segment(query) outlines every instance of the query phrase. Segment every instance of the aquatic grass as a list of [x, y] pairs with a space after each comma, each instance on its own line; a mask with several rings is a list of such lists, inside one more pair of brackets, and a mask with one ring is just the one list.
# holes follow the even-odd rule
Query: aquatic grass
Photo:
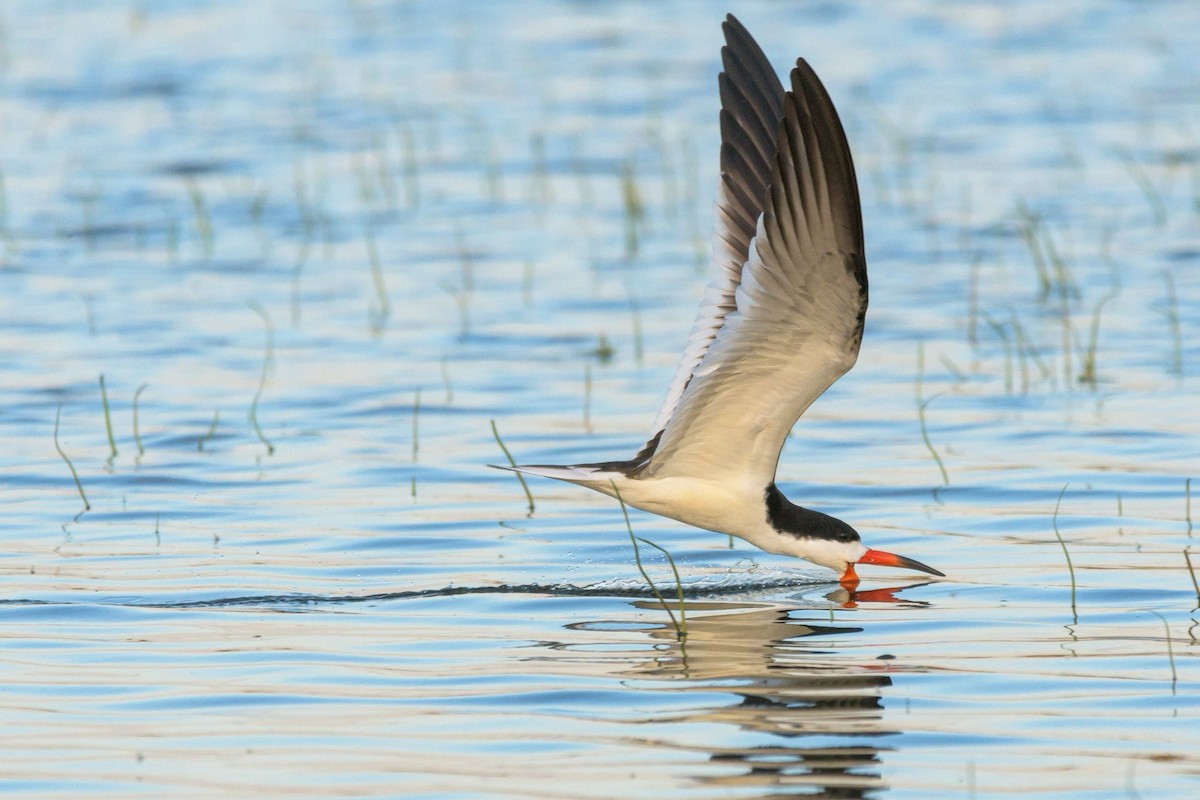
[[80, 197], [81, 207], [83, 217], [81, 226], [84, 240], [87, 249], [90, 253], [95, 250], [97, 228], [95, 222], [95, 210], [101, 198], [101, 190], [100, 185], [97, 180], [90, 191], [83, 192]]
[[264, 214], [269, 197], [269, 190], [263, 187], [252, 192], [250, 201], [247, 210], [250, 223], [256, 232], [260, 241], [262, 256], [265, 260], [271, 252], [271, 238], [268, 234], [263, 224]]
[[968, 376], [966, 372], [953, 362], [949, 357], [944, 354], [939, 354], [939, 362], [949, 371], [957, 382], [962, 383], [968, 380]]
[[443, 384], [445, 392], [445, 401], [447, 406], [452, 405], [454, 398], [453, 388], [448, 369], [448, 360], [447, 356], [443, 356], [440, 361], [440, 370], [443, 380]]
[[269, 370], [273, 357], [274, 327], [268, 314], [264, 308], [254, 300], [249, 300], [248, 305], [263, 321], [265, 328], [265, 345], [259, 384], [254, 396], [248, 412], [248, 417], [256, 434], [261, 442], [266, 446], [268, 455], [273, 455], [275, 448], [262, 431], [257, 416], [257, 407], [266, 385]]
[[371, 332], [377, 335], [382, 331], [392, 311], [392, 305], [389, 297], [379, 256], [374, 233], [369, 224], [364, 230], [364, 237], [376, 300], [368, 306], [368, 325]]
[[1071, 583], [1071, 607], [1076, 623], [1078, 620], [1076, 600], [1077, 594], [1077, 586], [1075, 573], [1072, 561], [1066, 543], [1061, 534], [1058, 527], [1057, 521], [1062, 499], [1069, 484], [1065, 484], [1059, 494], [1052, 519], [1052, 524], [1055, 535], [1063, 550], [1069, 572]]
[[936, 264], [942, 260], [942, 246], [940, 233], [942, 229], [937, 208], [937, 196], [940, 185], [940, 172], [937, 165], [938, 143], [937, 135], [931, 130], [922, 135], [922, 146], [923, 154], [927, 160], [923, 172], [925, 178], [923, 204], [924, 211], [919, 222], [927, 234], [930, 257]]
[[57, 452], [67, 465], [70, 471], [79, 494], [84, 504], [84, 511], [88, 511], [91, 507], [86, 495], [78, 474], [71, 461], [60, 445], [58, 438], [58, 434], [61, 414], [61, 404], [57, 407], [53, 438], [54, 445]]
[[1063, 381], [1065, 388], [1069, 391], [1073, 389], [1073, 379], [1074, 375], [1072, 363], [1072, 337], [1073, 331], [1071, 323], [1071, 313], [1067, 299], [1064, 294], [1060, 299], [1061, 341], [1061, 350], [1063, 362]]
[[453, 300], [459, 312], [459, 330], [458, 339], [467, 340], [470, 335], [471, 326], [470, 315], [470, 298], [468, 293], [460, 287], [456, 287], [448, 281], [444, 281], [439, 285]]
[[1068, 296], [1076, 298], [1080, 297], [1080, 289], [1072, 274], [1066, 261], [1060, 254], [1048, 227], [1042, 226], [1041, 231], [1042, 242], [1047, 259], [1052, 268], [1055, 286], [1060, 296], [1064, 298]]
[[597, 345], [589, 354], [595, 357], [599, 363], [604, 364], [610, 363], [615, 355], [616, 351], [609, 342], [607, 336], [603, 333], [598, 336]]
[[386, 146], [381, 137], [377, 137], [371, 152], [375, 167], [376, 178], [384, 198], [387, 209], [393, 211], [398, 208], [398, 192], [387, 157]]
[[1117, 294], [1114, 290], [1098, 301], [1094, 308], [1092, 321], [1089, 332], [1089, 340], [1083, 355], [1083, 364], [1078, 379], [1080, 383], [1090, 385], [1094, 390], [1097, 386], [1096, 355], [1102, 307]]
[[638, 188], [634, 166], [634, 161], [632, 156], [623, 162], [620, 169], [620, 186], [624, 212], [625, 252], [624, 256], [626, 261], [632, 261], [636, 258], [639, 248], [639, 229], [645, 218], [645, 206]]
[[303, 235], [302, 239], [305, 244], [314, 240], [317, 223], [317, 212], [312, 200], [309, 195], [309, 183], [302, 164], [297, 162], [292, 165], [293, 175], [293, 194]]
[[170, 261], [173, 263], [178, 260], [180, 239], [180, 225], [177, 219], [172, 219], [167, 222], [165, 247]]
[[214, 233], [212, 223], [203, 194], [197, 182], [192, 177], [188, 177], [183, 180], [191, 203], [195, 225], [200, 238], [205, 258], [210, 258], [214, 251]]
[[[643, 537], [634, 537], [635, 559], [638, 554], [637, 542], [647, 545], [659, 551], [666, 559], [672, 571], [675, 582], [677, 600], [679, 608], [680, 618], [679, 624], [676, 628], [677, 634], [680, 639], [685, 639], [687, 635], [686, 608], [681, 578], [676, 563], [670, 553], [664, 548], [654, 542]], [[628, 530], [632, 531], [629, 522], [629, 518], [622, 501], [623, 511]], [[642, 575], [647, 575], [643, 570]]]
[[203, 451], [205, 442], [211, 440], [214, 436], [219, 423], [220, 413], [219, 409], [215, 409], [213, 418], [209, 427], [205, 433], [197, 440], [197, 451]]
[[133, 435], [138, 451], [139, 458], [145, 451], [142, 441], [140, 437], [138, 417], [138, 401], [140, 396], [149, 385], [148, 383], [142, 383], [136, 390], [133, 396], [132, 405], [132, 413]]
[[1189, 549], [1185, 546], [1183, 553], [1193, 585], [1197, 600], [1197, 608], [1200, 609], [1200, 581], [1198, 581], [1196, 571], [1190, 557]]
[[1041, 298], [1046, 298], [1050, 293], [1052, 283], [1044, 254], [1039, 239], [1040, 218], [1025, 204], [1024, 200], [1018, 200], [1017, 211], [1019, 229], [1020, 235], [1031, 255], [1039, 286], [1039, 293]]
[[[1010, 309], [1011, 313], [1010, 317], [1023, 374], [1026, 370], [1024, 364], [1026, 358], [1030, 359], [1038, 368], [1042, 379], [1047, 379], [1052, 377], [1054, 373], [1050, 365], [1045, 362], [1038, 353], [1037, 349], [1032, 339], [1025, 331], [1024, 327], [1021, 323], [1015, 309]], [[1027, 380], [1023, 390], [1028, 391]]]
[[112, 426], [110, 411], [105, 384], [104, 375], [100, 373], [99, 381], [106, 432], [108, 441], [110, 445], [110, 455], [106, 462], [111, 465], [113, 461], [118, 455], [118, 451], [115, 441]]
[[459, 262], [461, 281], [464, 292], [471, 293], [475, 290], [474, 267], [474, 260], [470, 249], [467, 244], [464, 232], [460, 226], [456, 226], [454, 238]]
[[1168, 217], [1168, 208], [1161, 192], [1129, 149], [1122, 147], [1117, 150], [1118, 157], [1144, 196], [1151, 211], [1153, 220], [1158, 227], [1162, 227], [1166, 224]]
[[[675, 562], [667, 551], [655, 543], [634, 534], [626, 505], [614, 481], [610, 480], [610, 484], [621, 508], [629, 537], [633, 548], [636, 566], [653, 594], [667, 613], [679, 640], [685, 640], [687, 635], [686, 616], [682, 584]], [[667, 558], [675, 578], [679, 607], [680, 617], [678, 621], [659, 590], [645, 569], [641, 559], [638, 545], [639, 541], [653, 547], [663, 553]]]
[[1030, 387], [1030, 375], [1029, 364], [1031, 360], [1037, 367], [1042, 380], [1054, 378], [1055, 374], [1051, 368], [1039, 355], [1035, 344], [1025, 331], [1015, 309], [1010, 308], [1011, 339], [1004, 325], [985, 314], [984, 319], [1005, 345], [1006, 357], [1006, 393], [1012, 394], [1014, 363], [1021, 379], [1020, 391], [1022, 395], [1028, 394]]
[[969, 276], [968, 303], [967, 336], [968, 342], [972, 348], [978, 347], [978, 337], [977, 333], [979, 314], [979, 291], [980, 269], [982, 255], [976, 254], [971, 264]]
[[925, 346], [924, 341], [919, 341], [917, 352], [917, 372], [915, 382], [915, 399], [917, 404], [920, 429], [924, 443], [936, 462], [943, 479], [943, 485], [949, 486], [950, 482], [948, 474], [940, 457], [933, 446], [928, 435], [925, 417], [925, 410], [931, 402], [941, 396], [940, 394], [935, 395], [927, 400], [923, 399], [925, 364]]
[[420, 186], [419, 163], [415, 135], [407, 119], [402, 118], [397, 123], [400, 137], [402, 158], [402, 169], [405, 194], [405, 203], [407, 211], [413, 211], [418, 208], [420, 201]]
[[1156, 611], [1147, 609], [1147, 612], [1159, 618], [1163, 625], [1165, 632], [1165, 639], [1167, 648], [1167, 652], [1171, 674], [1171, 686], [1173, 696], [1176, 692], [1178, 679], [1173, 649], [1172, 635], [1169, 623], [1163, 615]]
[[985, 321], [1001, 341], [1005, 352], [1005, 393], [1011, 395], [1013, 391], [1013, 356], [1014, 348], [1009, 336], [1003, 324], [993, 318], [985, 312], [983, 316]]
[[1113, 252], [1113, 243], [1116, 233], [1116, 223], [1110, 220], [1102, 228], [1100, 236], [1100, 253], [1101, 259], [1108, 268], [1112, 290], [1115, 294], [1120, 291], [1123, 284], [1121, 276], [1121, 270]]
[[[507, 459], [510, 466], [515, 468], [517, 465], [509, 450], [503, 442], [500, 436], [494, 419], [490, 420], [491, 427], [495, 440]], [[532, 516], [535, 509], [534, 499], [521, 472], [514, 471], [526, 496], [529, 509], [528, 516]]]
[[577, 133], [569, 138], [570, 148], [569, 160], [571, 172], [576, 177], [578, 200], [583, 207], [591, 208], [594, 204], [594, 193], [588, 175], [588, 170], [582, 153], [581, 138]]
[[504, 199], [503, 176], [500, 166], [500, 160], [497, 154], [494, 140], [483, 119], [477, 113], [469, 113], [468, 118], [468, 130], [471, 135], [470, 147], [477, 155], [483, 171], [484, 187], [489, 201], [494, 204], [502, 203]]
[[448, 293], [454, 301], [459, 311], [460, 325], [459, 339], [465, 340], [469, 337], [471, 328], [470, 307], [474, 286], [474, 269], [471, 254], [465, 242], [461, 228], [456, 227], [455, 232], [456, 251], [459, 259], [459, 278], [460, 282], [457, 286], [448, 279], [441, 281], [440, 285], [442, 289]]
[[412, 425], [411, 434], [412, 442], [411, 455], [412, 463], [416, 464], [418, 462], [419, 446], [419, 417], [421, 406], [421, 389], [417, 388], [414, 393], [414, 398], [412, 416]]
[[941, 396], [939, 393], [919, 404], [919, 420], [921, 433], [924, 443], [935, 461], [943, 479], [943, 485], [950, 486], [950, 480], [946, 469], [941, 458], [932, 444], [928, 434], [926, 423], [925, 414], [926, 409], [931, 402]]

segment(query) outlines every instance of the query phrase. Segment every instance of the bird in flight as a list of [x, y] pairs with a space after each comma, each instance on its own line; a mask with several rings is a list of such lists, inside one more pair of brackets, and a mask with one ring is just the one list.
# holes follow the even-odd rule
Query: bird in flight
[[850, 150], [840, 120], [823, 85], [805, 59], [798, 59], [786, 91], [758, 44], [736, 18], [729, 14], [724, 23], [723, 72], [719, 75], [721, 150], [714, 249], [715, 277], [706, 290], [683, 355], [645, 445], [629, 460], [569, 465], [520, 465], [516, 471], [577, 484], [619, 498], [628, 505], [702, 528], [736, 536], [768, 552], [798, 557], [838, 571], [843, 586], [857, 586], [856, 564], [875, 564], [944, 574], [914, 560], [864, 546], [856, 529], [837, 518], [793, 504], [776, 488], [775, 475], [784, 439], [803, 412], [856, 361], [863, 334], [868, 291], [860, 201]]

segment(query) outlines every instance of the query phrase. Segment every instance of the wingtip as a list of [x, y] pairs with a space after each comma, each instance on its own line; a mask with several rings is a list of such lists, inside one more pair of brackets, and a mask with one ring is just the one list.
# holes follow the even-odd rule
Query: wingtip
[[[828, 100], [828, 94], [823, 83], [813, 67], [804, 57], [797, 59], [789, 77], [791, 93], [804, 96], [807, 101], [812, 102], [812, 92], [821, 95]], [[832, 107], [832, 100], [827, 101]]]
[[732, 13], [728, 13], [725, 19], [722, 23], [722, 31], [728, 45], [733, 45], [735, 41], [743, 41], [748, 40], [753, 43], [753, 38], [744, 25]]

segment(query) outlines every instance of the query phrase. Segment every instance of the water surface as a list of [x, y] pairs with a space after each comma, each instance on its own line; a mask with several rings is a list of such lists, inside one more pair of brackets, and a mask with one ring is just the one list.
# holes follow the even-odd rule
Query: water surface
[[[1200, 17], [1193, 3], [740, 4], [734, 9], [782, 72], [800, 54], [818, 69], [843, 115], [862, 185], [872, 297], [860, 363], [811, 409], [786, 445], [778, 481], [791, 498], [849, 520], [870, 544], [924, 560], [949, 575], [937, 583], [864, 567], [862, 592], [847, 595], [828, 572], [635, 511], [633, 530], [672, 552], [687, 590], [687, 638], [682, 642], [636, 570], [621, 512], [609, 499], [569, 486], [533, 481], [534, 512], [513, 476], [483, 467], [503, 460], [490, 421], [520, 460], [549, 463], [626, 457], [643, 441], [702, 292], [716, 170], [720, 21], [727, 7], [709, 4], [234, 2], [50, 4], [19, 1], [0, 9], [0, 547], [1, 791], [17, 795], [152, 795], [671, 797], [1192, 796], [1200, 783], [1200, 689], [1195, 540], [1200, 335], [1200, 64], [1192, 39]], [[656, 552], [642, 548], [650, 574], [665, 589], [672, 574]], [[55, 447], [57, 441], [78, 472], [88, 509]]]

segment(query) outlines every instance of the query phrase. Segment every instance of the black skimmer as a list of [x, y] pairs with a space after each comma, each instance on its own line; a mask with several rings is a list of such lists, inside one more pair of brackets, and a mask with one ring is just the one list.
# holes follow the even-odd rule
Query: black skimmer
[[858, 531], [839, 519], [791, 503], [774, 482], [781, 448], [794, 423], [817, 398], [855, 363], [863, 334], [868, 291], [860, 201], [850, 149], [834, 105], [808, 62], [798, 59], [786, 91], [760, 47], [731, 14], [724, 22], [723, 72], [719, 75], [721, 148], [714, 254], [716, 278], [707, 288], [683, 356], [645, 445], [630, 460], [569, 465], [521, 465], [517, 471], [581, 485], [621, 499], [628, 505], [703, 528], [739, 537], [770, 553], [795, 556], [838, 571], [844, 586], [858, 585], [854, 564], [875, 564], [944, 574], [915, 560], [863, 546]]

